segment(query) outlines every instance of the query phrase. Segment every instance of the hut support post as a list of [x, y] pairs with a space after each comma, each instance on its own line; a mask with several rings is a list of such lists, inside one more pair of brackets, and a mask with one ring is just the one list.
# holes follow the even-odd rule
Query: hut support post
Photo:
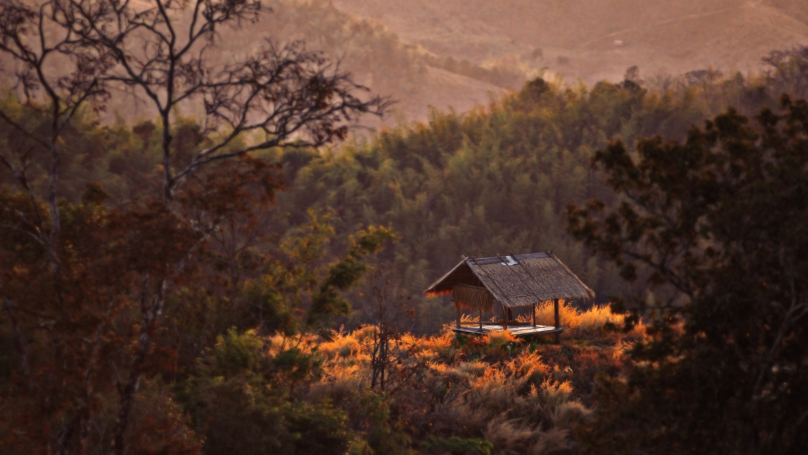
[[503, 311], [504, 329], [507, 330], [508, 328], [508, 310], [505, 306], [504, 303], [502, 307]]
[[481, 334], [482, 332], [482, 306], [480, 307], [479, 320], [479, 327]]
[[532, 306], [532, 319], [533, 327], [536, 327], [536, 308], [537, 304], [535, 302]]
[[461, 310], [459, 305], [455, 302], [456, 312], [456, 327], [459, 328], [461, 327]]
[[[555, 325], [555, 329], [559, 329], [560, 327], [559, 301], [559, 299], [554, 299], [554, 305]], [[556, 343], [560, 343], [560, 333], [556, 331], [555, 335], [555, 339]]]

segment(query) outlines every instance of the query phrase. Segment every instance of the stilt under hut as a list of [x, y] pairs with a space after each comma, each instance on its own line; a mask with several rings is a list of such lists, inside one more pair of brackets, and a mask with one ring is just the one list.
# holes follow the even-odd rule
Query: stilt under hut
[[[596, 294], [551, 252], [544, 252], [481, 258], [465, 257], [458, 265], [426, 289], [425, 294], [429, 296], [452, 295], [457, 314], [455, 332], [477, 335], [499, 330], [509, 330], [516, 336], [523, 337], [545, 334], [554, 334], [558, 343], [560, 333], [564, 330], [561, 324], [559, 312], [559, 299], [592, 299]], [[554, 326], [536, 325], [536, 310], [539, 303], [550, 300], [554, 301], [555, 317]], [[532, 307], [532, 323], [517, 322], [513, 316], [513, 308]], [[498, 305], [502, 310], [503, 317], [500, 322], [483, 323], [483, 313], [493, 313]], [[479, 313], [479, 321], [475, 323], [461, 323], [461, 309], [466, 309]]]

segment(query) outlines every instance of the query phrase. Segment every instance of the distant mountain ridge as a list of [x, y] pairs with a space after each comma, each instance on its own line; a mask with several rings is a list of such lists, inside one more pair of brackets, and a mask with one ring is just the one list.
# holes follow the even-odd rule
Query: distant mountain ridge
[[808, 43], [808, 3], [801, 0], [684, 0], [673, 2], [651, 2], [643, 0], [503, 0], [496, 2], [477, 0], [444, 0], [437, 2], [418, 0], [399, 2], [392, 0], [334, 0], [334, 5], [345, 12], [379, 23], [398, 34], [404, 42], [420, 45], [438, 55], [446, 55], [484, 65], [502, 61], [515, 61], [527, 71], [545, 68], [574, 80], [580, 78], [590, 83], [603, 79], [620, 80], [628, 67], [637, 65], [644, 76], [665, 72], [674, 75], [707, 68], [746, 72], [761, 69], [761, 58], [771, 51]]
[[[369, 88], [372, 92], [391, 97], [396, 103], [383, 121], [369, 115], [361, 121], [362, 126], [374, 128], [384, 125], [394, 125], [401, 121], [427, 120], [432, 107], [445, 111], [452, 108], [462, 113], [498, 97], [507, 89], [520, 89], [524, 78], [523, 72], [517, 71], [503, 75], [502, 71], [485, 69], [468, 62], [430, 54], [419, 47], [403, 43], [396, 34], [382, 26], [339, 10], [327, 0], [263, 0], [266, 13], [256, 22], [246, 22], [236, 29], [225, 27], [219, 30], [219, 38], [206, 54], [213, 64], [225, 64], [232, 61], [235, 56], [257, 51], [269, 39], [276, 43], [287, 43], [294, 40], [303, 40], [309, 49], [321, 52], [333, 62], [339, 62], [339, 68], [350, 73], [355, 81]], [[118, 118], [133, 120], [154, 115], [148, 104], [134, 97], [126, 96], [112, 101], [103, 117], [104, 121], [111, 122]], [[6, 54], [0, 53], [0, 87], [13, 87], [17, 85], [14, 78], [18, 65]], [[138, 9], [153, 6], [153, 0], [133, 0]], [[195, 106], [187, 106], [184, 114], [194, 116]], [[22, 0], [29, 5], [39, 5], [43, 0]], [[46, 36], [60, 31], [45, 29]], [[356, 131], [363, 135], [366, 130], [360, 128]], [[59, 70], [53, 72], [54, 78], [60, 75]]]
[[[510, 90], [518, 90], [529, 77], [562, 75], [569, 84], [579, 79], [591, 84], [601, 80], [621, 81], [628, 67], [637, 66], [641, 78], [663, 75], [677, 75], [699, 70], [755, 72], [763, 68], [762, 58], [772, 51], [808, 43], [808, 0], [682, 0], [662, 3], [645, 0], [504, 0], [495, 2], [479, 0], [406, 0], [263, 0], [272, 11], [256, 24], [246, 24], [239, 31], [223, 30], [220, 45], [210, 53], [215, 62], [226, 62], [233, 54], [255, 50], [267, 38], [281, 42], [302, 38], [311, 49], [321, 50], [372, 91], [398, 100], [389, 116], [383, 121], [370, 117], [361, 122], [369, 128], [429, 118], [431, 108], [465, 112]], [[129, 119], [153, 115], [142, 103], [128, 101], [110, 106], [110, 111]], [[0, 56], [0, 63], [7, 71], [0, 74], [0, 85], [14, 86], [12, 66], [7, 56]], [[138, 4], [149, 5], [149, 0], [138, 0]]]

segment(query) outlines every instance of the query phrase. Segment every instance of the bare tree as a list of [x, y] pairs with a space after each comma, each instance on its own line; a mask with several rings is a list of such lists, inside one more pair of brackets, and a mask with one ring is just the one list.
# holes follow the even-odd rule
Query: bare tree
[[424, 371], [424, 363], [413, 355], [418, 346], [407, 345], [403, 340], [403, 336], [411, 328], [414, 312], [411, 306], [412, 297], [399, 286], [392, 282], [384, 264], [380, 264], [371, 278], [371, 300], [364, 308], [367, 315], [373, 322], [371, 335], [366, 338], [366, 345], [370, 355], [371, 377], [371, 387], [392, 395], [414, 377]]
[[[35, 7], [13, 0], [3, 0], [0, 4], [0, 53], [5, 57], [4, 70], [13, 70], [17, 91], [21, 94], [27, 109], [40, 113], [44, 122], [24, 118], [20, 120], [0, 108], [0, 119], [22, 135], [16, 147], [10, 146], [0, 151], [0, 166], [6, 167], [30, 203], [27, 213], [15, 208], [0, 206], [0, 210], [14, 211], [20, 228], [40, 245], [46, 253], [53, 279], [56, 308], [64, 309], [63, 281], [58, 245], [61, 223], [61, 217], [58, 205], [59, 170], [61, 161], [70, 150], [60, 139], [76, 114], [88, 102], [100, 107], [108, 96], [105, 74], [115, 64], [109, 52], [102, 47], [85, 42], [68, 28], [63, 26], [71, 21], [71, 13], [60, 2], [47, 2]], [[89, 357], [82, 375], [85, 380], [79, 407], [74, 418], [64, 422], [48, 445], [61, 454], [66, 452], [68, 441], [76, 428], [86, 423], [92, 392], [90, 378], [98, 351], [98, 336], [90, 341]], [[23, 307], [8, 296], [0, 282], [0, 299], [11, 323], [16, 349], [20, 357], [28, 394], [36, 394], [38, 387], [32, 374], [26, 339], [30, 334], [25, 333], [16, 312]], [[42, 195], [32, 184], [30, 171], [32, 167], [45, 168], [47, 175], [47, 188]], [[55, 318], [48, 314], [37, 314], [40, 323], [52, 324]], [[39, 208], [42, 199], [47, 209], [47, 217]], [[86, 440], [86, 432], [80, 435], [81, 448]], [[60, 341], [57, 334], [54, 342], [58, 345]]]
[[105, 75], [114, 63], [107, 49], [84, 41], [64, 25], [70, 22], [70, 13], [63, 4], [55, 1], [44, 3], [37, 8], [15, 0], [1, 0], [0, 5], [0, 52], [13, 62], [14, 75], [16, 86], [22, 93], [29, 108], [43, 111], [49, 122], [44, 125], [27, 125], [14, 120], [7, 112], [0, 110], [0, 118], [28, 139], [12, 156], [11, 151], [0, 151], [0, 161], [14, 176], [18, 184], [28, 195], [33, 205], [37, 195], [30, 183], [28, 172], [37, 153], [45, 152], [47, 163], [38, 163], [49, 171], [49, 180], [46, 198], [49, 207], [50, 224], [37, 214], [30, 232], [47, 250], [54, 268], [59, 267], [54, 244], [60, 228], [60, 217], [57, 205], [58, 191], [58, 168], [66, 148], [59, 143], [59, 138], [80, 108], [87, 102], [102, 103], [109, 97]]
[[[60, 0], [68, 2], [77, 19], [68, 24], [70, 31], [92, 46], [103, 48], [114, 57], [116, 66], [106, 79], [132, 89], [152, 102], [163, 126], [162, 144], [165, 200], [170, 201], [184, 181], [199, 168], [210, 163], [277, 146], [319, 146], [345, 137], [351, 122], [364, 113], [381, 115], [388, 104], [387, 100], [376, 96], [363, 101], [353, 93], [367, 91], [319, 53], [308, 51], [301, 41], [279, 46], [268, 41], [256, 52], [234, 57], [230, 63], [218, 66], [205, 54], [222, 45], [216, 34], [221, 28], [259, 20], [263, 8], [258, 0], [198, 0], [192, 1], [152, 0], [145, 6], [135, 6], [134, 2], [94, 0]], [[171, 124], [182, 103], [200, 103], [204, 106], [206, 127], [223, 131], [222, 137], [188, 160], [173, 159]], [[247, 133], [258, 133], [261, 137], [248, 145], [235, 145], [235, 141]]]

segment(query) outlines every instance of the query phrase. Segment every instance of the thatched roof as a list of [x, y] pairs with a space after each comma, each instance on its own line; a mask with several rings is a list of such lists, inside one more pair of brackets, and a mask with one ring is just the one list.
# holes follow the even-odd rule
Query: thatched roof
[[[434, 296], [454, 293], [456, 304], [465, 307], [490, 311], [494, 299], [507, 307], [531, 306], [535, 303], [555, 299], [594, 298], [594, 293], [565, 265], [552, 253], [548, 252], [483, 258], [465, 258], [449, 272], [426, 289], [425, 295]], [[485, 298], [483, 290], [488, 292], [492, 298], [490, 302]]]

